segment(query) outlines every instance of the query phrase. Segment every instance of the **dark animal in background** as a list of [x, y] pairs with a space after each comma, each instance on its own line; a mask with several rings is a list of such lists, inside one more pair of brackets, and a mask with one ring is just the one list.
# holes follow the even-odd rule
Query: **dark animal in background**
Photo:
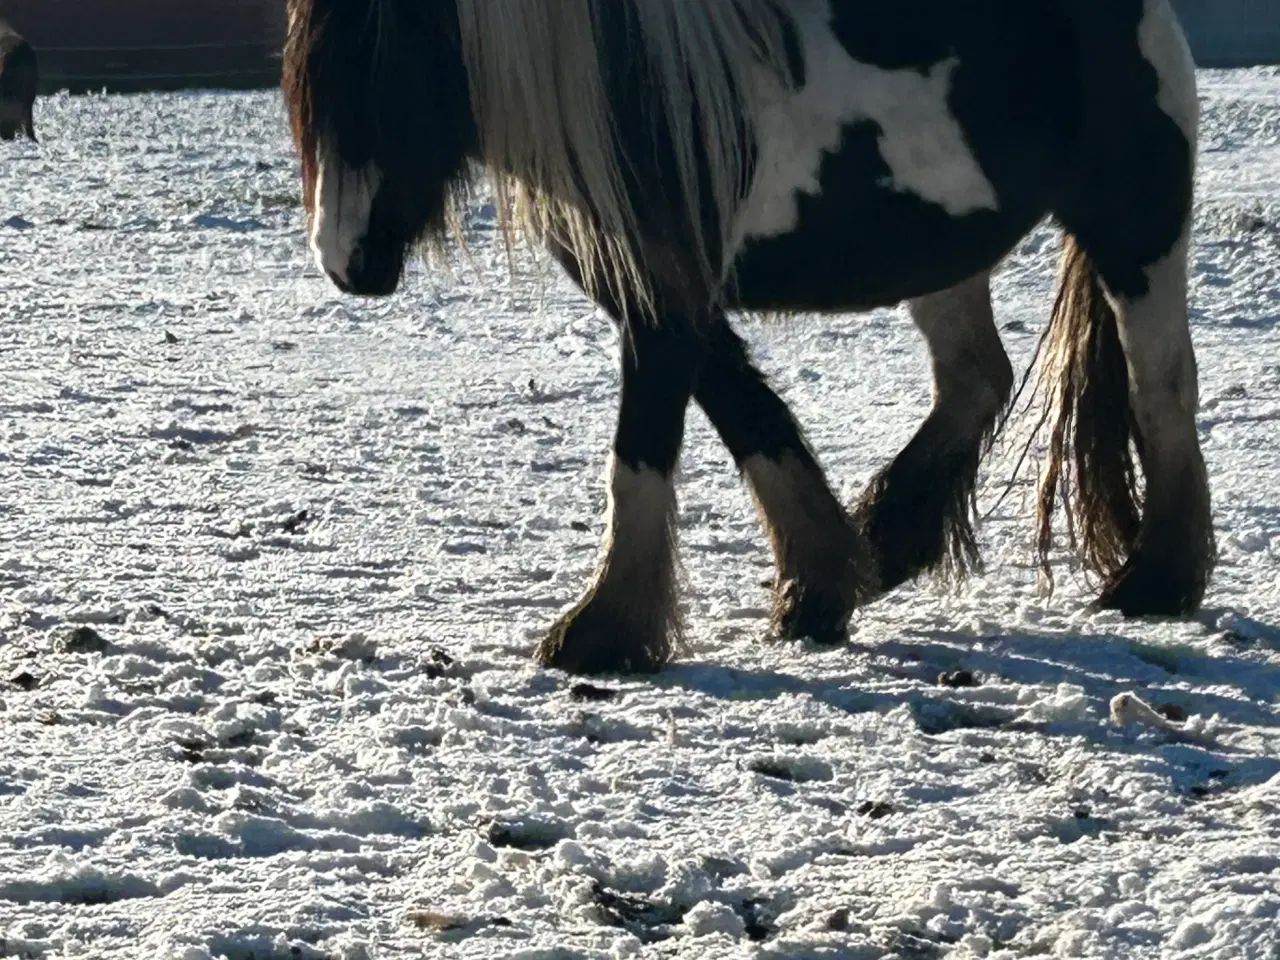
[[0, 140], [11, 141], [22, 132], [32, 140], [36, 140], [33, 118], [33, 109], [38, 83], [38, 64], [36, 54], [31, 45], [4, 21], [0, 21]]
[[[776, 555], [774, 626], [780, 636], [842, 639], [855, 609], [927, 570], [962, 572], [979, 564], [972, 500], [980, 460], [1009, 403], [1014, 377], [993, 318], [989, 273], [1040, 220], [1051, 215], [1065, 234], [1061, 283], [1039, 359], [1050, 445], [1039, 497], [1039, 546], [1046, 569], [1055, 509], [1064, 500], [1085, 566], [1103, 578], [1098, 604], [1131, 615], [1184, 615], [1200, 605], [1215, 556], [1208, 483], [1197, 432], [1197, 368], [1188, 323], [1187, 260], [1199, 118], [1194, 63], [1169, 0], [306, 0], [290, 0], [284, 77], [316, 260], [341, 290], [370, 296], [394, 291], [411, 248], [443, 238], [473, 177], [487, 169], [498, 189], [501, 210], [533, 233], [623, 329], [622, 384], [602, 566], [583, 596], [537, 648], [540, 663], [580, 672], [658, 669], [678, 646], [674, 479], [688, 402], [697, 401], [731, 451], [755, 498]], [[753, 363], [726, 316], [732, 311], [854, 311], [905, 301], [931, 352], [935, 405], [919, 431], [848, 512], [837, 500], [792, 414]]]

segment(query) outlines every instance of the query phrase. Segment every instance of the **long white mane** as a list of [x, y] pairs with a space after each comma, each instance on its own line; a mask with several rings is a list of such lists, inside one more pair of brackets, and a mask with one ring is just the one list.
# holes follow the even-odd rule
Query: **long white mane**
[[[595, 271], [612, 286], [649, 296], [645, 273], [625, 237], [635, 237], [636, 213], [628, 199], [618, 155], [601, 54], [601, 7], [628, 4], [636, 21], [664, 122], [673, 135], [681, 196], [694, 229], [703, 271], [724, 261], [724, 243], [746, 186], [743, 132], [751, 133], [751, 117], [741, 98], [758, 82], [761, 69], [785, 76], [785, 0], [456, 0], [463, 52], [485, 163], [494, 177], [504, 224], [531, 228], [539, 238], [551, 234], [578, 258], [590, 285]], [[700, 229], [698, 153], [706, 159], [721, 248], [711, 250]]]

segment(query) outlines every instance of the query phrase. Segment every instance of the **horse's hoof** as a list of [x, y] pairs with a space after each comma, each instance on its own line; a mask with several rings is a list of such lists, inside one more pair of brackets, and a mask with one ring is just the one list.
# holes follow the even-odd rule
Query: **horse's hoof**
[[1094, 608], [1116, 610], [1126, 617], [1179, 617], [1192, 613], [1199, 607], [1203, 593], [1203, 585], [1193, 571], [1177, 569], [1177, 564], [1157, 564], [1138, 562], [1136, 556], [1108, 584], [1094, 604]]
[[846, 642], [851, 613], [844, 601], [837, 593], [802, 587], [797, 580], [789, 580], [776, 589], [771, 622], [770, 636], [783, 641], [808, 640], [821, 645], [838, 645]]
[[637, 625], [598, 610], [588, 601], [563, 616], [537, 645], [534, 656], [540, 666], [582, 675], [654, 673], [660, 670], [670, 661], [675, 645], [664, 624]]

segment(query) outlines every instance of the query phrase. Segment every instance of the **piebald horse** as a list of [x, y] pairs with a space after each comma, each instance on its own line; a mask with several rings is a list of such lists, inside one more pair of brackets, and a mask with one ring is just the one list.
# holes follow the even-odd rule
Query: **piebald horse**
[[[383, 296], [397, 289], [409, 251], [445, 238], [476, 179], [488, 174], [507, 227], [525, 228], [622, 328], [621, 403], [609, 474], [608, 525], [599, 568], [581, 599], [555, 623], [536, 651], [540, 663], [582, 673], [659, 669], [678, 648], [674, 477], [689, 400], [703, 408], [750, 487], [777, 560], [773, 628], [780, 637], [839, 641], [856, 609], [926, 570], [961, 573], [979, 564], [972, 501], [979, 463], [1008, 406], [1015, 377], [993, 320], [989, 273], [1024, 235], [1049, 215], [1065, 236], [1060, 285], [1040, 356], [1049, 449], [1038, 500], [1040, 562], [1047, 567], [1054, 510], [1064, 501], [1084, 566], [1104, 579], [1098, 604], [1131, 615], [1183, 615], [1200, 605], [1215, 556], [1208, 484], [1197, 432], [1197, 368], [1188, 326], [1187, 264], [1199, 114], [1194, 65], [1170, 0], [362, 0], [291, 0], [283, 87], [301, 167], [311, 246], [319, 265], [343, 292]], [[933, 408], [917, 433], [848, 512], [837, 499], [792, 413], [766, 381], [726, 317], [731, 311], [784, 313], [857, 311], [906, 301], [932, 358]]]

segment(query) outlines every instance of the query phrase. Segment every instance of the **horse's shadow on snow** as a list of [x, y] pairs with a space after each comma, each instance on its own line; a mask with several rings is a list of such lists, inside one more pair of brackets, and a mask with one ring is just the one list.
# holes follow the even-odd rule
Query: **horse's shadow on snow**
[[[857, 669], [813, 677], [827, 651], [799, 653], [809, 666], [805, 674], [732, 667], [712, 662], [685, 661], [668, 668], [658, 682], [713, 696], [763, 700], [787, 693], [805, 694], [838, 709], [854, 713], [898, 705], [931, 690], [932, 695], [948, 692], [936, 683], [941, 673], [963, 668], [985, 683], [982, 688], [1000, 700], [999, 683], [1040, 686], [1070, 684], [1080, 687], [1088, 697], [1107, 701], [1120, 692], [1133, 691], [1184, 707], [1189, 713], [1220, 714], [1227, 722], [1280, 727], [1280, 710], [1271, 704], [1280, 693], [1280, 668], [1235, 655], [1213, 655], [1184, 645], [1156, 645], [1109, 633], [1072, 634], [1025, 631], [985, 636], [942, 630], [906, 630], [902, 639], [869, 644], [853, 641], [831, 652], [859, 655]], [[1260, 626], [1271, 634], [1263, 640], [1229, 632], [1229, 642], [1243, 652], [1252, 647], [1280, 646], [1280, 628]], [[886, 682], [894, 679], [920, 685], [913, 691], [878, 692]], [[1012, 697], [1017, 689], [1010, 687], [1002, 692]]]
[[[1082, 737], [1096, 745], [1122, 749], [1153, 749], [1197, 781], [1205, 770], [1238, 786], [1264, 781], [1280, 770], [1280, 761], [1209, 740], [1197, 742], [1161, 730], [1121, 730], [1106, 720], [1112, 697], [1131, 690], [1151, 704], [1178, 706], [1189, 715], [1218, 716], [1224, 729], [1241, 726], [1280, 728], [1280, 668], [1244, 656], [1252, 648], [1280, 649], [1280, 628], [1236, 618], [1249, 626], [1248, 636], [1230, 630], [1222, 636], [1233, 653], [1211, 653], [1183, 644], [1157, 645], [1110, 633], [1071, 634], [1024, 631], [983, 636], [943, 630], [906, 630], [901, 639], [872, 644], [853, 641], [830, 652], [797, 652], [806, 664], [803, 672], [734, 668], [710, 662], [687, 661], [664, 672], [658, 683], [720, 699], [768, 700], [787, 694], [806, 696], [844, 713], [885, 713], [905, 705], [920, 731], [927, 735], [942, 735], [954, 730], [1005, 730], [1059, 737]], [[1088, 700], [1088, 715], [1037, 715], [1020, 697], [1028, 685], [1055, 690], [1062, 684], [1078, 688]], [[975, 685], [952, 690], [939, 681], [958, 670], [967, 671]], [[827, 656], [840, 667], [823, 676], [822, 657]]]

